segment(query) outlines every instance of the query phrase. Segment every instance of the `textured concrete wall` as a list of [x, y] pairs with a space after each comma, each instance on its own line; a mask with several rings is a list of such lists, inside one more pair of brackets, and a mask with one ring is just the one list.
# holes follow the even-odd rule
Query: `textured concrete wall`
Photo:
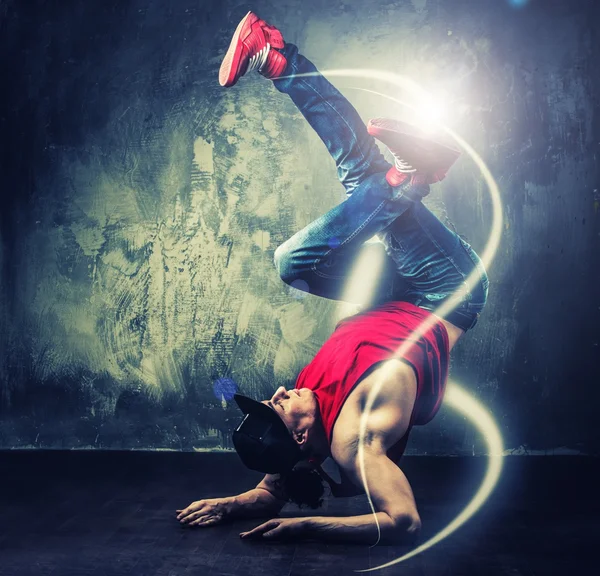
[[[222, 90], [217, 83], [218, 66], [237, 22], [250, 7], [280, 27], [321, 69], [374, 68], [413, 76], [448, 102], [448, 123], [479, 151], [499, 182], [504, 204], [505, 227], [501, 247], [490, 273], [490, 300], [479, 326], [455, 348], [452, 374], [492, 408], [510, 447], [596, 449], [599, 438], [595, 425], [600, 342], [598, 149], [598, 35], [593, 25], [600, 14], [593, 2], [532, 1], [518, 10], [507, 0], [417, 0], [360, 2], [352, 0], [258, 1], [251, 6], [233, 1], [161, 0], [0, 3], [5, 86], [2, 95], [2, 189], [0, 275], [0, 447], [204, 448], [223, 446], [239, 413], [213, 387], [220, 378], [232, 378], [246, 394], [265, 397], [281, 384], [289, 385], [330, 333], [340, 313], [338, 304], [291, 292], [279, 279], [271, 263], [275, 246], [344, 197], [329, 156], [289, 100], [258, 75], [243, 79], [234, 89]], [[429, 206], [481, 251], [489, 233], [492, 206], [481, 176], [472, 162], [464, 157], [427, 201]], [[414, 433], [412, 452], [469, 453], [483, 446], [471, 426], [444, 409], [433, 424]], [[355, 88], [377, 89], [403, 98], [397, 88], [356, 78], [334, 79], [364, 116], [393, 115], [410, 120], [410, 113], [390, 101]]]

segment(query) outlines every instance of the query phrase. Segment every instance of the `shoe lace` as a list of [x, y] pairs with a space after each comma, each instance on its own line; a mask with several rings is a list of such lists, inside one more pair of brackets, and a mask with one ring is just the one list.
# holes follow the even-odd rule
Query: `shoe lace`
[[261, 72], [267, 60], [269, 52], [271, 47], [269, 43], [268, 42], [261, 50], [251, 57], [249, 61], [248, 66], [246, 73], [252, 71], [256, 69]]
[[407, 174], [413, 173], [417, 171], [417, 169], [407, 162], [395, 154], [392, 153], [395, 159], [395, 166], [398, 172], [402, 173]]

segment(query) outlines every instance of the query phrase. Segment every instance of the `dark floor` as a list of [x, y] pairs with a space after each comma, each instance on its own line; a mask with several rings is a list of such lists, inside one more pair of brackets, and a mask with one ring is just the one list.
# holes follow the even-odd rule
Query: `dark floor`
[[[244, 470], [234, 454], [146, 452], [82, 452], [0, 451], [0, 574], [5, 576], [32, 575], [74, 576], [127, 574], [176, 576], [185, 574], [250, 576], [327, 575], [347, 574], [391, 560], [407, 550], [400, 547], [309, 543], [288, 544], [241, 541], [237, 533], [260, 522], [252, 519], [206, 529], [183, 529], [174, 518], [174, 510], [202, 497], [227, 495], [248, 489], [261, 476]], [[600, 461], [581, 457], [506, 457], [503, 476], [491, 499], [468, 524], [433, 549], [402, 564], [375, 573], [383, 575], [521, 576], [598, 573], [592, 561], [600, 543], [600, 503], [596, 495], [600, 481]], [[453, 518], [465, 504], [483, 476], [486, 460], [479, 458], [406, 457], [402, 464], [415, 490], [427, 538]], [[369, 511], [364, 498], [334, 500], [327, 504], [326, 514], [355, 514]], [[285, 514], [295, 515], [292, 506]]]

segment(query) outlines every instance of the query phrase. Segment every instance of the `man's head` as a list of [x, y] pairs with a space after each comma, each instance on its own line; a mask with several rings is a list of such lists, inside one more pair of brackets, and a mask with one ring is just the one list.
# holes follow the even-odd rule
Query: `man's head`
[[269, 400], [258, 402], [242, 395], [235, 395], [234, 399], [246, 416], [233, 434], [234, 445], [244, 464], [252, 469], [268, 473], [277, 473], [289, 471], [300, 460], [309, 456], [322, 441], [320, 433], [318, 404], [314, 394], [310, 389], [286, 390], [282, 385]]

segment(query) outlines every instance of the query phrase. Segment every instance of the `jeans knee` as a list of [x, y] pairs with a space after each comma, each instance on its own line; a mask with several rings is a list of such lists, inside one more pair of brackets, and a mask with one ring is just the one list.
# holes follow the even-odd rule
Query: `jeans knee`
[[293, 263], [291, 253], [284, 243], [276, 248], [273, 258], [275, 267], [281, 279], [288, 284], [294, 280]]
[[[489, 286], [489, 280], [486, 269], [481, 259], [468, 243], [461, 238], [460, 242], [470, 259], [470, 265], [468, 269], [464, 267], [466, 277], [471, 279], [469, 283], [470, 289], [471, 301], [475, 304], [483, 308], [487, 301]], [[472, 279], [474, 274], [477, 279]]]
[[489, 279], [486, 271], [482, 264], [478, 268], [479, 276], [478, 291], [480, 295], [480, 299], [482, 303], [482, 308], [486, 304], [488, 296], [489, 286]]

